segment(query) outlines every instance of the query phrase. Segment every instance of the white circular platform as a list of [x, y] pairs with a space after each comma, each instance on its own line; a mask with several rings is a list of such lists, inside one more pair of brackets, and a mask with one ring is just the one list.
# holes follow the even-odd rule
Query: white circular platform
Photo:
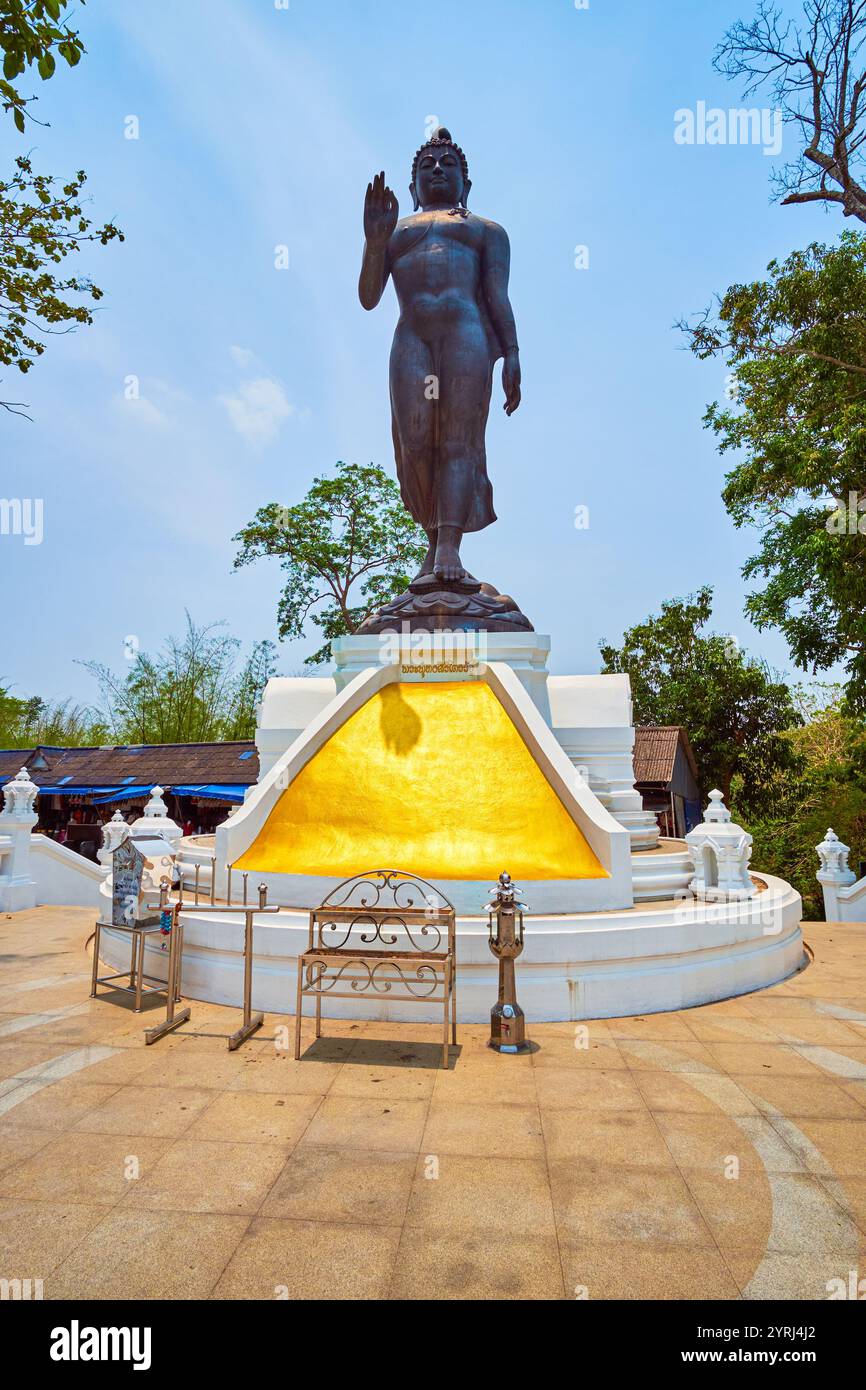
[[[712, 904], [685, 898], [640, 903], [627, 910], [569, 915], [527, 915], [525, 952], [517, 964], [518, 996], [529, 1023], [611, 1017], [681, 1009], [750, 992], [781, 981], [802, 967], [801, 898], [790, 885], [770, 875], [753, 875], [764, 891], [747, 901]], [[183, 992], [186, 998], [241, 1006], [243, 917], [225, 915], [218, 906], [208, 913], [184, 914]], [[275, 917], [260, 917], [256, 925], [252, 1008], [287, 1015], [295, 1012], [296, 956], [307, 947], [308, 913], [286, 909]], [[461, 915], [457, 922], [457, 1017], [463, 1023], [487, 1022], [497, 991], [497, 967], [487, 945], [487, 918]], [[358, 1000], [325, 1000], [323, 1016], [398, 1021], [440, 1021], [442, 1008], [360, 994]], [[105, 927], [102, 934], [104, 959], [119, 970], [129, 965], [129, 939]], [[166, 953], [148, 943], [146, 972], [165, 978]], [[659, 874], [674, 870], [669, 856], [658, 855]], [[532, 905], [530, 884], [525, 895]]]

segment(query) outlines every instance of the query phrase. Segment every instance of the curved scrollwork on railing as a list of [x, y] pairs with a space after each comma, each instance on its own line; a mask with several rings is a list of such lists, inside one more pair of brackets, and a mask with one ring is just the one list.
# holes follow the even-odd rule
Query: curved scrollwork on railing
[[357, 932], [357, 942], [368, 948], [377, 946], [395, 947], [400, 939], [393, 931], [398, 927], [405, 935], [406, 941], [415, 951], [439, 952], [444, 940], [443, 932], [436, 919], [421, 922], [417, 919], [408, 919], [394, 912], [384, 912], [379, 917], [371, 911], [360, 912], [345, 920], [318, 918], [318, 941], [320, 948], [338, 950], [349, 944], [353, 932]]
[[453, 911], [453, 905], [440, 890], [418, 876], [394, 869], [375, 869], [358, 875], [341, 883], [326, 896], [321, 905], [321, 909], [393, 909], [397, 911], [429, 911], [431, 915]]
[[[354, 993], [362, 994], [369, 991], [379, 994], [389, 993], [394, 985], [402, 986], [415, 998], [423, 999], [433, 995], [442, 979], [441, 975], [433, 965], [422, 963], [415, 967], [407, 967], [393, 959], [383, 959], [372, 964], [362, 957], [355, 958], [349, 957], [329, 974], [327, 961], [312, 961], [306, 967], [306, 988], [324, 995], [334, 990], [348, 971], [361, 971], [361, 978], [351, 975], [347, 982]], [[387, 972], [392, 972], [390, 979]]]

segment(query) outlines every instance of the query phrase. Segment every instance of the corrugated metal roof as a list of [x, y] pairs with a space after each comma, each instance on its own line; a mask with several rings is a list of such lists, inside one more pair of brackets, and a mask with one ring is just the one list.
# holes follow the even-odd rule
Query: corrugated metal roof
[[635, 731], [634, 770], [636, 784], [669, 784], [673, 778], [678, 747], [682, 747], [696, 781], [699, 777], [698, 769], [686, 730], [681, 726], [638, 726]]
[[25, 765], [37, 785], [56, 786], [69, 777], [69, 784], [114, 788], [128, 781], [141, 785], [164, 786], [215, 783], [248, 786], [258, 779], [258, 755], [253, 741], [157, 745], [127, 745], [98, 748], [0, 750], [0, 781], [12, 777]]

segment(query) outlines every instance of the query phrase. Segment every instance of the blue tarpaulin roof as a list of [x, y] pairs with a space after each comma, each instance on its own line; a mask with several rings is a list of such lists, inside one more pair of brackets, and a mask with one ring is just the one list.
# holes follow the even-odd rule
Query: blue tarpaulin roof
[[[126, 786], [122, 788], [114, 788], [111, 795], [101, 795], [94, 800], [95, 805], [137, 798], [144, 796], [149, 796], [156, 784], [134, 786]], [[108, 791], [112, 789], [98, 789], [102, 791]]]
[[246, 785], [230, 784], [203, 784], [201, 785], [175, 785], [171, 789], [175, 795], [243, 803]]
[[102, 798], [107, 798], [109, 794], [121, 790], [116, 786], [96, 786], [69, 783], [38, 786], [39, 795], [58, 795], [62, 796], [77, 795], [97, 795]]

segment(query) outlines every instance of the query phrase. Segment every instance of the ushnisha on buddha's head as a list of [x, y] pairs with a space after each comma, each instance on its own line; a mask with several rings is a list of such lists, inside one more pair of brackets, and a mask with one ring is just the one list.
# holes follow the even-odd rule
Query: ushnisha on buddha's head
[[466, 208], [471, 187], [466, 156], [463, 151], [453, 140], [449, 130], [444, 127], [438, 127], [428, 141], [417, 151], [413, 163], [410, 190], [415, 210], [431, 208]]

